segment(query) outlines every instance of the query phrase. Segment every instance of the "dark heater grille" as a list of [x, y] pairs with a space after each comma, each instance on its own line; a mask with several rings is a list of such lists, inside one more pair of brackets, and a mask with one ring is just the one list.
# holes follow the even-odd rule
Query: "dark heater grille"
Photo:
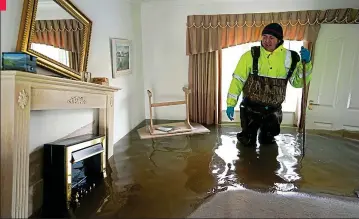
[[74, 209], [79, 206], [80, 200], [86, 197], [106, 175], [106, 144], [105, 136], [91, 135], [83, 135], [58, 141], [44, 145], [44, 194], [43, 217], [69, 217]]
[[104, 151], [102, 144], [97, 144], [92, 146], [91, 146], [81, 150], [73, 152], [72, 155], [72, 162], [75, 163], [83, 160], [87, 158], [95, 155], [100, 153]]

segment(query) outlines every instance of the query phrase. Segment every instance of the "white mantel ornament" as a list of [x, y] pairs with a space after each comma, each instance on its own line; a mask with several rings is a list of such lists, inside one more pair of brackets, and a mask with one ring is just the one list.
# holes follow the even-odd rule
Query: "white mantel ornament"
[[26, 106], [28, 102], [29, 97], [28, 96], [27, 92], [25, 90], [21, 90], [19, 93], [18, 99], [18, 103], [21, 108], [24, 109]]

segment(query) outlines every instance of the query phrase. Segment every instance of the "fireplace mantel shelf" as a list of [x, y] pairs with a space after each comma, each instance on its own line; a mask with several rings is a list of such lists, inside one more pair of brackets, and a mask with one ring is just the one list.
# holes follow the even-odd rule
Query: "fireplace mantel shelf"
[[113, 133], [114, 93], [122, 89], [113, 87], [85, 82], [61, 78], [18, 71], [1, 71], [1, 218], [28, 218], [29, 178], [29, 139], [30, 111], [34, 110], [75, 109], [99, 109], [99, 132], [106, 135], [107, 147], [107, 158], [111, 157], [113, 153]]

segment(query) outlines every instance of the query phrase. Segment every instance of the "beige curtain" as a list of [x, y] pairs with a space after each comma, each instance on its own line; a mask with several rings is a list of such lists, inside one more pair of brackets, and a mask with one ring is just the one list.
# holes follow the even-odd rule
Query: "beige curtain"
[[[272, 13], [233, 14], [213, 15], [192, 15], [187, 17], [187, 28], [186, 53], [189, 57], [190, 62], [189, 67], [189, 80], [196, 77], [195, 75], [199, 66], [203, 66], [207, 63], [202, 63], [196, 56], [202, 55], [208, 57], [210, 52], [221, 51], [221, 49], [250, 42], [260, 41], [263, 28], [268, 24], [274, 22], [280, 23], [283, 28], [285, 40], [301, 40], [305, 42], [306, 47], [314, 53], [314, 46], [322, 23], [339, 24], [359, 23], [359, 9], [331, 9], [329, 10], [295, 11]], [[192, 83], [192, 90], [193, 94], [198, 96], [206, 94], [202, 89], [206, 87], [212, 89], [212, 93], [219, 93], [220, 87], [220, 83], [207, 85], [208, 81], [201, 81], [199, 80]], [[211, 113], [213, 109], [207, 109], [206, 107], [200, 106], [201, 102], [194, 102], [190, 107], [191, 113], [195, 109], [204, 111], [196, 114], [206, 115]], [[190, 117], [196, 122], [202, 121], [195, 117]], [[215, 62], [221, 62], [216, 55]], [[212, 74], [210, 71], [205, 74]], [[217, 74], [216, 78], [221, 78]], [[302, 125], [300, 121], [299, 127]]]
[[[297, 110], [295, 114], [295, 117], [297, 122], [296, 126], [297, 125], [299, 131], [302, 132], [304, 127], [304, 122], [305, 118], [301, 116], [302, 114], [302, 108], [303, 106], [305, 110], [307, 107], [307, 102], [308, 94], [310, 86], [310, 83], [308, 83], [307, 87], [306, 85], [306, 90], [303, 90], [302, 95], [305, 98], [301, 98], [300, 102], [299, 103], [301, 104], [297, 104]], [[315, 61], [314, 57], [315, 53], [315, 43], [309, 41], [305, 41], [304, 43], [304, 47], [308, 49], [311, 53], [312, 59], [311, 57], [312, 65], [314, 65]], [[319, 33], [319, 30], [318, 31]]]
[[76, 71], [80, 71], [80, 52], [70, 52], [68, 53], [69, 55], [69, 67], [76, 70]]
[[82, 41], [84, 34], [84, 29], [82, 24], [78, 21], [74, 19], [65, 19], [61, 20], [37, 20], [35, 23], [35, 33], [31, 42], [48, 45], [69, 51], [70, 67], [78, 71], [79, 69], [80, 58]]
[[218, 55], [216, 51], [210, 52], [198, 54], [190, 56], [189, 62], [189, 66], [191, 66], [189, 70], [189, 86], [192, 90], [190, 97], [189, 112], [190, 116], [190, 120], [198, 123], [210, 125], [218, 122], [217, 93], [215, 88], [217, 84], [217, 65]]

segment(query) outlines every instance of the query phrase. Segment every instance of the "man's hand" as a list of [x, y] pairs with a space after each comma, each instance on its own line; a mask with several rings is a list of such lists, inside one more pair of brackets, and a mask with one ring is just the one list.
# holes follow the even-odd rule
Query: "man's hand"
[[302, 46], [300, 52], [301, 57], [302, 61], [305, 61], [303, 62], [307, 63], [309, 62], [311, 57], [310, 56], [310, 51]]
[[231, 121], [235, 119], [233, 119], [234, 113], [234, 107], [227, 107], [226, 114], [227, 112], [227, 116]]

